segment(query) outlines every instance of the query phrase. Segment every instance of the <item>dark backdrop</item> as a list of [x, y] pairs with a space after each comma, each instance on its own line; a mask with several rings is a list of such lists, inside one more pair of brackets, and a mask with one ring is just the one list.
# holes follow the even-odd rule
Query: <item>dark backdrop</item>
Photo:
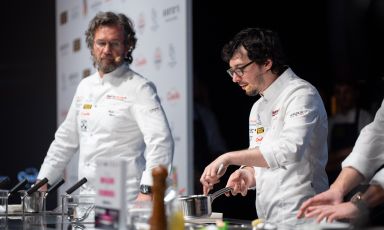
[[[6, 1], [2, 3], [2, 13], [0, 17], [1, 27], [0, 43], [2, 48], [0, 52], [0, 101], [1, 111], [0, 115], [1, 127], [1, 153], [0, 176], [8, 175], [11, 179], [10, 187], [17, 184], [17, 174], [22, 172], [34, 174], [28, 169], [32, 168], [39, 169], [49, 145], [53, 139], [56, 126], [56, 87], [55, 34], [55, 9], [54, 0], [46, 0], [42, 1]], [[55, 196], [49, 196], [48, 205], [55, 201]], [[18, 200], [17, 197], [11, 197], [11, 202]]]
[[[376, 0], [357, 1], [353, 0], [333, 0], [293, 1], [279, 0], [257, 1], [251, 0], [223, 1], [204, 1], [194, 0], [193, 5], [193, 67], [198, 76], [206, 83], [212, 104], [211, 108], [218, 118], [219, 125], [230, 150], [248, 147], [248, 114], [251, 106], [258, 97], [247, 97], [238, 86], [232, 83], [225, 71], [228, 67], [220, 58], [221, 47], [237, 32], [245, 27], [266, 27], [276, 30], [280, 35], [289, 60], [289, 64], [298, 75], [312, 83], [322, 91], [326, 104], [333, 81], [339, 77], [353, 78], [360, 81], [363, 94], [362, 101], [364, 106], [374, 113], [382, 99], [383, 93], [383, 71], [382, 67], [384, 16], [384, 1]], [[56, 130], [55, 9], [54, 0], [14, 2], [4, 1], [2, 8], [5, 13], [1, 14], [0, 93], [1, 114], [0, 118], [2, 131], [0, 176], [9, 175], [12, 181], [12, 185], [16, 184], [16, 174], [30, 167], [39, 168]], [[220, 197], [213, 203], [214, 211], [223, 211], [226, 217], [255, 219], [253, 195], [252, 191], [244, 200], [240, 197]]]

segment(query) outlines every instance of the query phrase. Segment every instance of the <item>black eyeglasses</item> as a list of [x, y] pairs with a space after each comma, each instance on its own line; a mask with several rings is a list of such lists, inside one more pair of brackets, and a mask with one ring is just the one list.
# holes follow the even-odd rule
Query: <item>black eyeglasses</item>
[[231, 68], [227, 70], [227, 72], [230, 76], [232, 78], [234, 73], [235, 73], [239, 76], [242, 77], [244, 74], [244, 70], [247, 66], [251, 65], [254, 61], [250, 61], [250, 62], [241, 67], [235, 68], [236, 69], [231, 69]]

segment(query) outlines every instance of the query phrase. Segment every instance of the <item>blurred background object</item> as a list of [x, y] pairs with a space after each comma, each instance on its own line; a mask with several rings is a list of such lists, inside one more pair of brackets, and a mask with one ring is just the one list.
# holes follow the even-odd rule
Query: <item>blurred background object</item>
[[341, 171], [341, 162], [351, 153], [360, 132], [365, 126], [373, 121], [373, 116], [364, 106], [364, 102], [360, 100], [360, 88], [357, 82], [349, 78], [336, 81], [333, 87], [334, 91], [331, 101], [332, 103], [332, 110], [329, 118], [328, 141], [329, 154], [327, 167], [326, 168], [330, 185], [332, 184]]

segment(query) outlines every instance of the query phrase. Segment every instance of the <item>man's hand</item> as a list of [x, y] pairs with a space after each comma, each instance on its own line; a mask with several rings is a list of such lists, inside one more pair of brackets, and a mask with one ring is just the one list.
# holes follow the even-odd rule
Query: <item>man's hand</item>
[[[232, 195], [237, 195], [235, 194], [241, 193], [242, 197], [246, 195], [249, 188], [255, 186], [256, 182], [254, 175], [254, 173], [253, 168], [249, 167], [239, 169], [232, 173], [228, 180], [226, 187], [231, 187], [232, 189], [231, 191]], [[225, 195], [229, 196], [229, 193]]]
[[213, 188], [214, 185], [220, 182], [219, 178], [224, 175], [227, 169], [228, 165], [226, 165], [226, 163], [223, 159], [223, 157], [218, 157], [217, 159], [207, 166], [201, 176], [200, 181], [202, 183], [203, 187], [203, 191], [204, 195], [207, 195], [209, 191]]
[[323, 219], [327, 219], [327, 222], [331, 223], [335, 220], [343, 219], [347, 219], [351, 220], [357, 218], [359, 214], [359, 210], [358, 209], [355, 205], [350, 202], [346, 202], [342, 203], [333, 205], [324, 205], [312, 206], [308, 208], [308, 214], [306, 214], [307, 219], [308, 218], [316, 218], [316, 222], [320, 223]]
[[301, 206], [298, 212], [297, 217], [297, 218], [308, 217], [314, 217], [316, 213], [318, 213], [317, 209], [313, 208], [313, 206], [317, 206], [332, 205], [341, 203], [343, 199], [343, 194], [336, 190], [330, 188], [330, 189], [311, 198], [304, 202]]

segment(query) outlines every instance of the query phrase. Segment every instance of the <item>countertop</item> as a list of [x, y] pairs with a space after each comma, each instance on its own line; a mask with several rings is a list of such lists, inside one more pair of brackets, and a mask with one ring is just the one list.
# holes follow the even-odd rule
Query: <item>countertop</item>
[[[95, 229], [93, 222], [83, 222], [79, 224], [70, 223], [64, 215], [64, 219], [61, 214], [51, 213], [44, 214], [38, 213], [29, 213], [23, 216], [22, 214], [18, 215], [9, 215], [8, 217], [0, 216], [7, 219], [4, 224], [4, 218], [1, 224], [0, 229], [11, 230], [49, 230], [54, 229], [59, 230], [82, 229]], [[228, 224], [228, 229], [252, 229], [250, 221], [232, 220], [225, 220]], [[191, 223], [185, 222], [185, 229], [192, 230], [197, 229], [201, 229], [208, 224], [201, 224]]]
[[[95, 229], [94, 222], [83, 222], [79, 224], [75, 224], [71, 223], [67, 220], [67, 216], [64, 216], [59, 213], [53, 213], [47, 212], [46, 214], [40, 213], [29, 213], [25, 215], [20, 214], [18, 215], [7, 215], [9, 216], [0, 215], [0, 230], [52, 230], [54, 229], [59, 230], [86, 229]], [[331, 225], [319, 225], [309, 224], [307, 225], [303, 225], [299, 227], [278, 226], [276, 230], [303, 230], [344, 229], [354, 229], [350, 226], [346, 225], [335, 224]], [[223, 221], [227, 222], [228, 230], [239, 229], [252, 229], [251, 221], [246, 220], [230, 219], [225, 219], [224, 217]], [[186, 221], [185, 224], [185, 230], [198, 230], [202, 229], [208, 225], [206, 224], [193, 223]], [[147, 225], [139, 229], [149, 229]], [[364, 230], [372, 230], [376, 228], [367, 228]], [[128, 229], [135, 229], [133, 228], [127, 228]], [[204, 229], [210, 229], [209, 227]]]

